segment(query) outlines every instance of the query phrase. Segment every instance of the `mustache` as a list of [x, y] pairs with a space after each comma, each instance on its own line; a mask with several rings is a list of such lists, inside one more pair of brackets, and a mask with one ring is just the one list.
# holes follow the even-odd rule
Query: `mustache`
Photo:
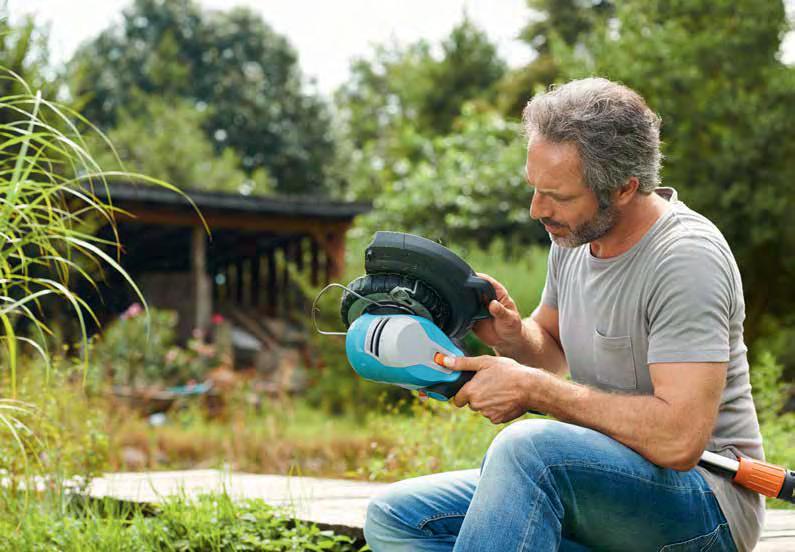
[[540, 219], [539, 219], [541, 223], [549, 227], [558, 228], [563, 228], [567, 226], [565, 225], [557, 222], [552, 219], [546, 218], [542, 218]]

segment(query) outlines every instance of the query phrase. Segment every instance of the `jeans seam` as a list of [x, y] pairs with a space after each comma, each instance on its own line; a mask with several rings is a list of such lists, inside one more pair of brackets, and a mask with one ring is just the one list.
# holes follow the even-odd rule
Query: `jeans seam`
[[563, 462], [565, 463], [551, 464], [545, 467], [548, 469], [555, 468], [567, 468], [584, 469], [598, 471], [620, 475], [646, 483], [655, 486], [675, 491], [686, 492], [699, 492], [702, 494], [712, 494], [712, 490], [685, 486], [677, 486], [664, 484], [629, 472], [598, 465], [576, 462]]
[[728, 528], [728, 523], [719, 523], [711, 532], [683, 541], [666, 544], [660, 548], [660, 552], [664, 552], [666, 550], [671, 550], [673, 546], [683, 546], [703, 538], [710, 535], [710, 539], [700, 545], [700, 550], [708, 550], [717, 540], [720, 535], [721, 529], [725, 527]]
[[[540, 501], [534, 501], [532, 515], [529, 517], [526, 528], [524, 532], [522, 540], [517, 550], [518, 551], [525, 549], [528, 538], [531, 533], [531, 529], [535, 529], [535, 522], [539, 509]], [[544, 478], [549, 478], [550, 466], [545, 466], [540, 475]], [[548, 500], [550, 499], [543, 491], [539, 491], [543, 499]]]
[[424, 530], [428, 523], [442, 519], [457, 517], [465, 517], [466, 512], [462, 513], [438, 513], [432, 516], [427, 517], [422, 519], [417, 525], [417, 529]]

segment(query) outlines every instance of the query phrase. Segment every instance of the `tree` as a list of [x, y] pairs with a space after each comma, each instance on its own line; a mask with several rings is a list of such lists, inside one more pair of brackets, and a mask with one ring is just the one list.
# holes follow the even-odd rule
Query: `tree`
[[507, 122], [493, 110], [479, 108], [474, 104], [466, 104], [455, 131], [443, 136], [418, 138], [419, 148], [426, 156], [408, 170], [404, 176], [386, 184], [382, 192], [374, 201], [374, 213], [365, 221], [375, 230], [381, 228], [418, 233], [447, 244], [475, 242], [485, 247], [498, 237], [508, 244], [526, 244], [540, 241], [547, 237], [540, 225], [531, 225], [529, 217], [530, 192], [523, 173], [526, 149], [519, 124]]
[[578, 50], [559, 41], [553, 50], [558, 60], [562, 80], [596, 74], [623, 82], [639, 91], [663, 118], [664, 152], [667, 158], [662, 181], [679, 189], [682, 200], [714, 221], [728, 239], [740, 266], [746, 293], [746, 335], [751, 341], [767, 331], [770, 316], [780, 324], [795, 326], [795, 287], [795, 232], [789, 231], [795, 206], [795, 165], [792, 161], [795, 157], [795, 68], [782, 65], [776, 56], [787, 24], [782, 3], [750, 0], [630, 0], [618, 6], [615, 23], [597, 26], [585, 37], [585, 48]]
[[531, 94], [539, 88], [545, 88], [556, 81], [559, 72], [556, 59], [552, 53], [550, 46], [553, 40], [559, 40], [570, 46], [582, 47], [582, 40], [593, 27], [610, 19], [614, 13], [614, 3], [610, 0], [591, 0], [587, 2], [580, 0], [527, 0], [528, 6], [537, 14], [520, 33], [520, 38], [524, 41], [538, 54], [526, 67], [513, 70], [499, 83], [497, 104], [502, 113], [510, 117], [518, 117]]
[[[240, 161], [235, 151], [230, 147], [225, 148], [219, 156], [215, 154], [213, 145], [201, 129], [208, 113], [199, 111], [185, 100], [156, 97], [136, 98], [135, 104], [143, 107], [132, 113], [123, 109], [119, 116], [117, 125], [106, 134], [123, 164], [120, 168], [170, 182], [178, 183], [185, 188], [197, 190], [217, 190], [251, 194], [264, 194], [271, 191], [271, 181], [265, 169], [260, 168], [247, 175], [242, 169]], [[113, 170], [119, 162], [105, 143], [94, 139], [95, 160], [105, 170]]]
[[236, 152], [246, 173], [265, 168], [272, 177], [276, 191], [287, 193], [322, 192], [328, 183], [328, 170], [334, 155], [327, 107], [318, 97], [305, 92], [296, 54], [285, 38], [277, 34], [253, 12], [239, 7], [227, 12], [204, 12], [191, 0], [136, 0], [124, 14], [122, 26], [108, 29], [76, 53], [71, 65], [76, 76], [73, 86], [75, 95], [88, 97], [83, 113], [105, 131], [118, 124], [124, 111], [131, 113], [143, 108], [137, 101], [153, 94], [182, 98], [207, 113], [201, 126], [218, 154], [230, 147]]
[[441, 55], [435, 56], [431, 45], [423, 40], [405, 47], [378, 47], [372, 59], [361, 59], [353, 62], [351, 79], [337, 91], [335, 97], [342, 128], [343, 163], [349, 176], [348, 192], [351, 197], [373, 199], [388, 182], [405, 175], [409, 165], [423, 159], [427, 137], [445, 135], [451, 131], [466, 101], [491, 99], [493, 86], [505, 72], [505, 65], [485, 33], [465, 18], [441, 44]]

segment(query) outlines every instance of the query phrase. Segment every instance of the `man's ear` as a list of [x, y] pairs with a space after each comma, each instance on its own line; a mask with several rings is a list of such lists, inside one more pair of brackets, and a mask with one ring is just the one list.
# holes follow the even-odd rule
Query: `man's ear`
[[621, 206], [627, 205], [635, 196], [638, 191], [639, 186], [639, 182], [637, 177], [632, 176], [619, 188], [615, 192], [614, 205]]

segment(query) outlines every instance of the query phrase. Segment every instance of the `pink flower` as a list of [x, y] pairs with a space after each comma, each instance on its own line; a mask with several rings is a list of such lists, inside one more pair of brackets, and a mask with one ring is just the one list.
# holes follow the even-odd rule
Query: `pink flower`
[[128, 319], [133, 318], [137, 316], [143, 312], [143, 308], [139, 303], [135, 302], [128, 307], [121, 316], [121, 319], [125, 320]]
[[165, 360], [168, 364], [172, 364], [177, 360], [179, 353], [179, 349], [177, 348], [172, 348], [167, 351], [167, 352], [165, 356]]
[[221, 314], [217, 313], [214, 313], [211, 319], [211, 323], [214, 325], [219, 325], [224, 322], [224, 318]]

